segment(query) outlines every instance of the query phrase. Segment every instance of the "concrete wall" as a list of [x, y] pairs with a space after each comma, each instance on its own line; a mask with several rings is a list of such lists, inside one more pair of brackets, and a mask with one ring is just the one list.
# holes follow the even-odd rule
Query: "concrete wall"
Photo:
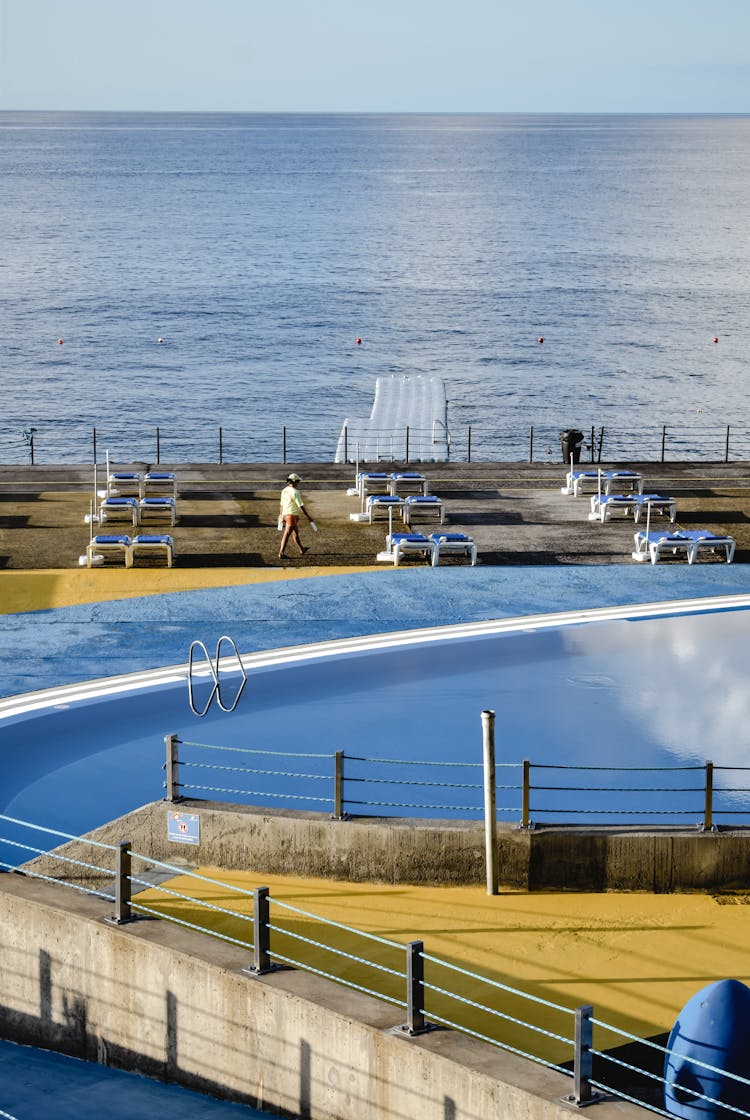
[[[128, 838], [136, 851], [169, 862], [178, 859], [230, 869], [255, 868], [268, 873], [367, 881], [404, 882], [419, 884], [479, 884], [485, 881], [484, 832], [480, 823], [371, 818], [335, 821], [321, 814], [260, 810], [187, 800], [174, 806], [158, 801], [91, 833], [92, 837], [112, 843]], [[499, 875], [501, 884], [525, 889], [614, 890], [645, 890], [657, 892], [746, 889], [750, 886], [750, 831], [706, 832], [689, 831], [547, 828], [525, 831], [509, 825], [498, 826]], [[167, 812], [172, 808], [200, 816], [200, 844], [195, 846], [167, 841]]]
[[[570, 1078], [447, 1030], [409, 1039], [390, 1033], [402, 1020], [398, 1008], [302, 972], [287, 971], [256, 978], [241, 973], [248, 959], [241, 949], [161, 921], [138, 921], [120, 928], [105, 923], [112, 905], [82, 893], [15, 874], [0, 874], [0, 1032], [4, 1037], [174, 1081], [239, 1101], [314, 1120], [404, 1120], [415, 1117], [439, 1120], [560, 1120], [571, 1112], [559, 1099], [572, 1090]], [[643, 1112], [625, 1103], [603, 1103], [596, 1106], [598, 1120], [634, 1119]]]

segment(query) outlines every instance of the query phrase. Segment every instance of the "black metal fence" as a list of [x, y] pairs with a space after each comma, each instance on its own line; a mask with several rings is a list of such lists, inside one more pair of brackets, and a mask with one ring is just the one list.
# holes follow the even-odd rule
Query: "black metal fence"
[[[103, 460], [107, 450], [114, 462], [185, 463], [350, 462], [365, 461], [410, 462], [429, 460], [423, 449], [431, 443], [424, 432], [410, 427], [382, 430], [369, 440], [367, 461], [353, 435], [325, 424], [303, 423], [270, 429], [264, 425], [229, 423], [225, 426], [184, 429], [146, 426], [128, 417], [129, 422], [104, 428], [41, 423], [21, 429], [0, 427], [0, 464], [84, 464]], [[578, 426], [584, 437], [580, 448], [581, 462], [750, 462], [750, 424], [712, 425], [697, 421], [687, 424], [658, 424], [628, 428], [600, 425]], [[563, 462], [561, 428], [543, 424], [522, 427], [488, 428], [476, 425], [450, 431], [448, 458], [458, 462]]]

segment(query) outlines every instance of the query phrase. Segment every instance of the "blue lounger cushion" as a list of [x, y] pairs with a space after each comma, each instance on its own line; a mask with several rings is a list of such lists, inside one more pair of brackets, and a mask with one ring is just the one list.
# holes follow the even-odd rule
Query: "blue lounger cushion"
[[169, 535], [140, 534], [133, 539], [133, 544], [139, 545], [150, 544], [165, 544], [173, 545], [173, 538]]
[[437, 495], [411, 495], [405, 499], [408, 504], [435, 504], [440, 502], [441, 500]]
[[435, 533], [430, 534], [430, 538], [436, 542], [446, 542], [469, 543], [473, 543], [473, 539], [467, 535], [462, 533]]
[[133, 497], [109, 497], [105, 499], [105, 505], [116, 506], [132, 506], [137, 505], [137, 499]]
[[175, 499], [171, 497], [148, 496], [142, 499], [142, 504], [147, 505], [164, 506], [175, 507]]
[[114, 535], [103, 534], [95, 536], [90, 543], [97, 545], [120, 544], [128, 547], [131, 543], [130, 537], [126, 535]]
[[429, 539], [422, 534], [416, 533], [397, 533], [391, 535], [390, 539], [392, 543], [404, 542], [425, 544], [429, 544]]
[[370, 495], [367, 500], [368, 504], [388, 504], [399, 505], [403, 504], [404, 499], [385, 494], [379, 494], [377, 495]]
[[175, 472], [150, 472], [145, 475], [146, 480], [159, 481], [173, 481], [176, 477]]

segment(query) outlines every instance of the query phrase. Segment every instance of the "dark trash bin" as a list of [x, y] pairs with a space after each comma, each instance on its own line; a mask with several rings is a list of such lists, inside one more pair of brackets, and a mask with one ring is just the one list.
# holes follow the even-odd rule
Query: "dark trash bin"
[[571, 461], [575, 464], [580, 462], [581, 452], [581, 446], [584, 437], [581, 431], [573, 429], [566, 429], [561, 434], [561, 441], [563, 462], [567, 465], [570, 465]]

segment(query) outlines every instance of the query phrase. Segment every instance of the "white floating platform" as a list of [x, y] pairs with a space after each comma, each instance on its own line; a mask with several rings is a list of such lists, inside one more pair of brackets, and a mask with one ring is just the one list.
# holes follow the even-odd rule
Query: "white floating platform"
[[367, 462], [448, 461], [451, 441], [447, 425], [447, 401], [443, 378], [420, 375], [392, 375], [377, 377], [373, 407], [369, 418], [347, 418], [343, 423], [335, 455], [335, 463], [358, 460]]

